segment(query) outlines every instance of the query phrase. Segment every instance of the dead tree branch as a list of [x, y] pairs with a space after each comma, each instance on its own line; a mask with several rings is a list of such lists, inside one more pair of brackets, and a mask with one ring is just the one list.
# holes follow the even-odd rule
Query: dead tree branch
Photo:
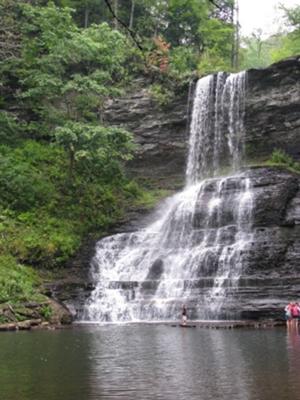
[[139, 49], [142, 51], [144, 50], [142, 46], [137, 38], [137, 33], [130, 29], [128, 25], [121, 20], [115, 13], [109, 0], [105, 0], [105, 3], [111, 14], [116, 21], [127, 30], [130, 35], [132, 39]]
[[214, 5], [214, 6], [220, 10], [222, 10], [222, 7], [213, 0], [209, 0], [210, 3]]

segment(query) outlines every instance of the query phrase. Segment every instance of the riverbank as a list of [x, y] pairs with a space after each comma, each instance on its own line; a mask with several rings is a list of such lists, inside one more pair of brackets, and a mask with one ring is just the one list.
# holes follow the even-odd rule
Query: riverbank
[[0, 316], [3, 322], [0, 323], [0, 331], [12, 331], [38, 329], [55, 329], [58, 327], [70, 326], [73, 322], [73, 318], [69, 310], [64, 306], [56, 301], [45, 296], [46, 301], [40, 302], [29, 302], [19, 305], [4, 304], [0, 305]]
[[[113, 324], [107, 323], [103, 324], [99, 323], [85, 323], [71, 322], [67, 323], [51, 322], [40, 319], [30, 319], [22, 321], [0, 324], [0, 332], [30, 330], [47, 330], [70, 329], [82, 329], [94, 327], [105, 326], [118, 325], [122, 326], [147, 325], [167, 326], [171, 328], [180, 328], [182, 327], [179, 322], [173, 321], [168, 322], [164, 321], [160, 322], [143, 322], [135, 323]], [[247, 328], [260, 329], [280, 327], [285, 326], [285, 321], [275, 320], [248, 321], [238, 320], [234, 320], [232, 321], [190, 321], [186, 327], [208, 329], [234, 329]]]

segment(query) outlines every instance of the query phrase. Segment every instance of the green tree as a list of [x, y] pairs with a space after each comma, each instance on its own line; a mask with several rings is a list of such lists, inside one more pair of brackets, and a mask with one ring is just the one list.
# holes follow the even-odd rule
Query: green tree
[[300, 54], [300, 6], [297, 6], [293, 8], [288, 8], [282, 7], [285, 12], [287, 31], [280, 36], [278, 46], [271, 52], [272, 61], [277, 61], [283, 58], [291, 56]]
[[227, 23], [215, 18], [210, 18], [199, 28], [204, 39], [204, 50], [200, 58], [200, 62], [198, 68], [201, 74], [204, 74], [222, 70], [228, 71], [232, 69], [231, 61], [232, 55], [232, 47], [233, 27], [231, 23]]
[[260, 68], [268, 66], [271, 62], [271, 56], [270, 52], [273, 46], [278, 44], [274, 42], [273, 38], [264, 39], [263, 37], [262, 30], [258, 30], [255, 32], [253, 32], [251, 36], [243, 38], [242, 42], [243, 46], [241, 50], [242, 61], [241, 65], [243, 69], [256, 68]]
[[133, 147], [129, 133], [124, 130], [116, 128], [106, 128], [99, 126], [84, 124], [77, 122], [67, 122], [64, 126], [56, 128], [55, 135], [56, 142], [65, 148], [69, 156], [69, 178], [72, 180], [76, 166], [88, 179], [105, 177], [110, 181], [116, 178], [119, 174], [119, 168], [118, 161], [126, 161], [130, 159]]
[[49, 136], [57, 125], [62, 125], [69, 120], [90, 122], [98, 120], [104, 100], [120, 93], [120, 85], [126, 81], [127, 74], [125, 65], [131, 50], [124, 36], [119, 32], [112, 30], [107, 24], [93, 25], [86, 29], [80, 29], [73, 22], [70, 9], [66, 8], [60, 9], [52, 4], [47, 7], [34, 7], [27, 5], [23, 7], [23, 45], [22, 58], [20, 62], [21, 67], [17, 72], [21, 87], [21, 91], [16, 96], [23, 101], [28, 112], [32, 114], [35, 124], [31, 124], [28, 128], [35, 128], [39, 135]]

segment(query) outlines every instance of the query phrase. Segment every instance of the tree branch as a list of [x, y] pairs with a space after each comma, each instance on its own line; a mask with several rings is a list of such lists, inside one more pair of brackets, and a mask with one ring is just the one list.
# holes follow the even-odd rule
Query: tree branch
[[137, 46], [142, 52], [143, 50], [143, 48], [140, 43], [137, 39], [137, 34], [133, 30], [129, 28], [129, 26], [122, 21], [115, 13], [113, 9], [109, 0], [105, 0], [105, 3], [114, 19], [116, 19], [120, 25], [122, 25], [129, 33], [132, 39]]
[[213, 0], [210, 0], [208, 1], [220, 10], [222, 10], [222, 7]]

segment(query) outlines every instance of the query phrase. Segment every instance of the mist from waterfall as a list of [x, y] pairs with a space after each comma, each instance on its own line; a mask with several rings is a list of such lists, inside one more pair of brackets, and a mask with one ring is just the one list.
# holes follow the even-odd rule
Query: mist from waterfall
[[[218, 73], [198, 80], [195, 92], [190, 130], [189, 149], [186, 172], [186, 185], [183, 191], [167, 199], [158, 210], [153, 223], [145, 228], [133, 233], [123, 233], [104, 238], [97, 243], [95, 256], [92, 262], [91, 271], [94, 280], [97, 284], [85, 306], [82, 319], [90, 321], [149, 321], [178, 319], [182, 304], [186, 303], [192, 318], [199, 319], [238, 318], [237, 312], [229, 314], [224, 310], [226, 303], [235, 301], [234, 292], [247, 261], [244, 257], [244, 250], [251, 244], [251, 218], [253, 203], [250, 180], [245, 173], [239, 172], [243, 158], [245, 133], [243, 124], [246, 74], [242, 72], [237, 74]], [[225, 170], [233, 175], [220, 177]]]

